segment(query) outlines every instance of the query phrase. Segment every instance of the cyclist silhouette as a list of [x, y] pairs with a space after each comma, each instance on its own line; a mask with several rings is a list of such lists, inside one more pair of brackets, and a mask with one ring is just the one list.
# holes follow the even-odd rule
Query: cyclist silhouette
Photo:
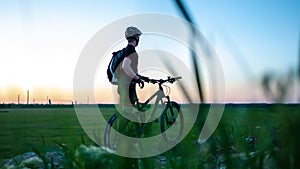
[[[139, 39], [142, 33], [138, 28], [131, 26], [126, 29], [125, 33], [125, 37], [129, 43], [125, 48], [124, 53], [123, 53], [125, 57], [116, 70], [115, 74], [118, 80], [118, 93], [120, 97], [120, 106], [122, 112], [126, 114], [133, 115], [133, 107], [138, 101], [135, 88], [137, 83], [142, 88], [144, 85], [142, 78], [142, 76], [138, 75], [138, 63], [139, 57], [135, 49], [139, 43]], [[134, 164], [137, 168], [137, 162], [138, 163], [136, 159], [128, 159], [122, 158], [118, 160], [118, 165], [122, 167], [127, 164]], [[120, 125], [121, 133], [126, 133], [125, 128], [129, 120], [125, 118], [121, 118]], [[135, 147], [128, 147], [126, 142], [120, 145], [119, 149], [123, 149], [129, 152]]]
[[[181, 138], [183, 129], [183, 115], [178, 104], [170, 99], [169, 92], [164, 92], [163, 84], [168, 83], [173, 83], [182, 77], [167, 77], [167, 79], [150, 79], [147, 77], [142, 76], [138, 74], [138, 69], [139, 57], [135, 49], [138, 45], [142, 33], [138, 28], [130, 26], [126, 29], [125, 34], [128, 44], [123, 50], [122, 57], [125, 57], [119, 65], [114, 74], [118, 81], [118, 93], [120, 97], [120, 107], [119, 111], [113, 114], [107, 121], [104, 134], [104, 145], [119, 153], [128, 155], [130, 157], [136, 157], [148, 150], [150, 148], [141, 143], [146, 139], [141, 139], [152, 135], [155, 131], [152, 134], [152, 126], [159, 127], [162, 134], [162, 138], [169, 143], [173, 143], [177, 141]], [[145, 82], [158, 85], [158, 90], [144, 102], [139, 102], [136, 92], [136, 84], [143, 88]], [[134, 158], [119, 158], [116, 164], [119, 165], [115, 168], [124, 168], [123, 165], [131, 164], [131, 167], [138, 168], [139, 164], [138, 159]], [[151, 166], [152, 162], [147, 159], [140, 159], [144, 164], [149, 163], [145, 166]], [[160, 117], [154, 116], [161, 111]], [[150, 104], [151, 101], [155, 101], [153, 105]], [[134, 117], [129, 120], [127, 117]], [[120, 113], [124, 113], [121, 116]], [[148, 108], [153, 106], [153, 108]]]

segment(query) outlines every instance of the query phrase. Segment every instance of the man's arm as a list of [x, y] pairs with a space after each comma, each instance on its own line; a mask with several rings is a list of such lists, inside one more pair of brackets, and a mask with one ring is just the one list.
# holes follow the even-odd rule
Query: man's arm
[[122, 68], [126, 74], [127, 75], [131, 78], [134, 79], [139, 79], [139, 75], [138, 77], [136, 74], [132, 69], [130, 65], [131, 65], [131, 59], [130, 59], [126, 57], [125, 56], [125, 60], [124, 58], [122, 65]]

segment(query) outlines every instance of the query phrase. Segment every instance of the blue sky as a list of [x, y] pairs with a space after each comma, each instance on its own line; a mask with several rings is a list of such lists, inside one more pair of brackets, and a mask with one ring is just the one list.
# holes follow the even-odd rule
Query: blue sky
[[[106, 25], [123, 17], [146, 12], [157, 12], [169, 14], [181, 17], [173, 1], [169, 0], [161, 1], [157, 0], [145, 1], [129, 0], [125, 2], [120, 0], [112, 1], [48, 1], [13, 0], [9, 1], [0, 1], [0, 72], [3, 79], [0, 85], [0, 102], [14, 101], [15, 96], [10, 96], [10, 90], [22, 90], [38, 88], [49, 88], [49, 96], [52, 89], [60, 91], [68, 91], [72, 86], [72, 78], [77, 59], [86, 42], [99, 30]], [[198, 27], [208, 38], [215, 48], [224, 69], [228, 102], [236, 102], [267, 101], [261, 94], [261, 90], [259, 85], [262, 74], [272, 70], [282, 75], [291, 68], [295, 68], [298, 64], [299, 42], [300, 1], [268, 0], [261, 1], [257, 0], [250, 1], [200, 0], [184, 0], [185, 4], [189, 9]], [[71, 100], [71, 91], [62, 94], [67, 100]], [[248, 90], [255, 91], [249, 94]], [[245, 93], [237, 96], [236, 93]]]

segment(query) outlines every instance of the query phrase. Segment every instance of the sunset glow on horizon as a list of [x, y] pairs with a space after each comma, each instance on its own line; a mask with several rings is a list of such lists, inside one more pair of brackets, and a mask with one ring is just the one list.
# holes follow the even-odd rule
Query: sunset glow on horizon
[[[172, 1], [143, 1], [131, 0], [121, 5], [116, 5], [117, 2], [97, 2], [89, 3], [82, 1], [31, 1], [13, 0], [0, 2], [0, 73], [1, 77], [0, 84], [0, 103], [27, 103], [27, 91], [29, 91], [29, 103], [46, 104], [51, 100], [53, 104], [93, 103], [115, 103], [112, 87], [105, 76], [107, 60], [99, 68], [95, 78], [95, 93], [83, 93], [81, 100], [73, 100], [73, 77], [78, 58], [88, 41], [100, 30], [105, 26], [121, 18], [139, 13], [150, 12], [162, 13], [182, 17]], [[299, 49], [300, 1], [250, 1], [244, 2], [190, 1], [185, 2], [193, 15], [199, 29], [207, 38], [216, 51], [224, 72], [225, 80], [226, 103], [267, 103], [275, 101], [264, 95], [262, 84], [263, 75], [271, 72], [284, 77], [291, 71], [295, 72], [297, 68]], [[146, 33], [142, 38], [136, 51], [141, 52], [149, 48], [167, 49], [170, 53], [182, 56], [182, 61], [191, 69], [192, 65], [187, 61], [190, 56], [189, 51], [176, 46], [177, 42], [173, 42], [165, 37], [158, 43], [156, 37]], [[293, 103], [298, 102], [297, 97], [300, 88], [298, 82], [294, 82], [284, 102]], [[119, 37], [125, 41], [111, 49], [107, 49], [109, 57], [111, 50], [116, 50], [126, 45], [125, 38]], [[205, 81], [205, 87], [207, 103], [210, 99], [209, 82]], [[174, 99], [180, 100], [183, 94], [174, 89]], [[145, 88], [145, 95], [149, 95], [150, 90]], [[188, 87], [191, 93], [196, 87]], [[91, 102], [94, 94], [96, 102]], [[187, 102], [183, 97], [182, 102]], [[143, 99], [146, 97], [141, 93]]]

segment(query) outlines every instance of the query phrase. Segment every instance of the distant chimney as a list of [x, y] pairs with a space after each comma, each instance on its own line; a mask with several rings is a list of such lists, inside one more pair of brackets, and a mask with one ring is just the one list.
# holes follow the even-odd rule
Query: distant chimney
[[27, 90], [27, 106], [29, 103], [29, 90]]

